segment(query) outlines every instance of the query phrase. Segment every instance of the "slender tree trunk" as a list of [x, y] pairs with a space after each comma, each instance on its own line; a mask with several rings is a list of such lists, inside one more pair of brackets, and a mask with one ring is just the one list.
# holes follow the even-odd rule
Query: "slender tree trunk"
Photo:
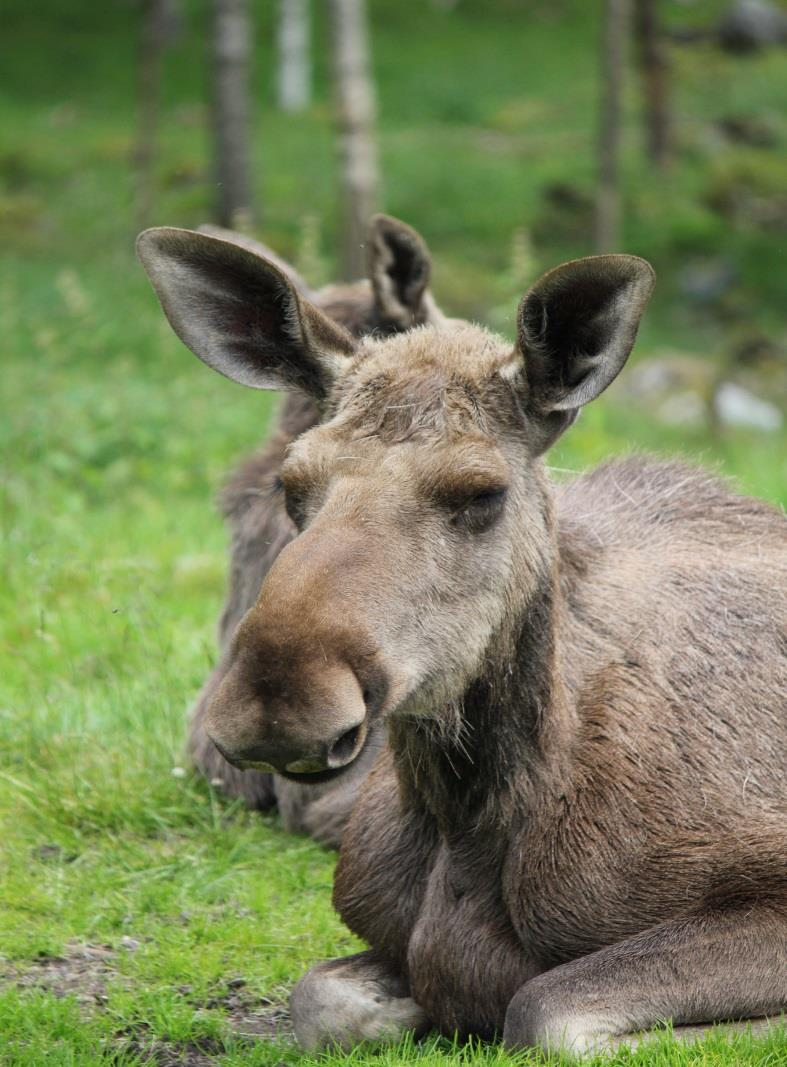
[[656, 0], [636, 0], [636, 30], [639, 60], [643, 85], [646, 134], [648, 157], [658, 169], [664, 169], [668, 163], [670, 151], [669, 136], [668, 79], [668, 62], [666, 56], [665, 40], [659, 22]]
[[278, 74], [277, 89], [279, 107], [286, 112], [296, 112], [304, 110], [309, 105], [310, 97], [309, 27], [309, 13], [308, 0], [279, 0], [278, 47]]
[[213, 110], [215, 157], [215, 176], [217, 184], [216, 218], [222, 226], [244, 229], [253, 219], [250, 172], [250, 142], [249, 63], [251, 51], [251, 29], [246, 0], [213, 0], [214, 104]]
[[364, 243], [369, 218], [376, 208], [379, 194], [379, 173], [377, 148], [374, 129], [376, 113], [374, 88], [371, 80], [366, 19], [363, 0], [330, 0], [337, 107], [337, 119], [340, 143], [342, 200], [342, 275], [350, 280], [363, 275], [366, 267]]
[[595, 225], [595, 249], [600, 253], [616, 249], [620, 246], [621, 224], [621, 204], [619, 164], [622, 122], [622, 102], [626, 54], [626, 42], [629, 26], [629, 0], [604, 0], [601, 51], [601, 90], [599, 148], [599, 170]]
[[141, 23], [138, 50], [137, 75], [137, 130], [132, 156], [135, 181], [135, 210], [138, 227], [143, 228], [151, 223], [154, 198], [154, 168], [159, 115], [162, 60], [164, 50], [178, 34], [180, 27], [180, 13], [178, 0], [142, 0], [140, 7]]

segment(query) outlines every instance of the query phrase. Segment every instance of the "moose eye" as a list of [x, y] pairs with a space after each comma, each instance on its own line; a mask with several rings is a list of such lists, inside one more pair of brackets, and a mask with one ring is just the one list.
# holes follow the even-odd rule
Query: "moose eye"
[[290, 519], [299, 530], [302, 529], [306, 522], [306, 510], [305, 501], [303, 497], [290, 491], [285, 491], [285, 508]]
[[287, 486], [283, 481], [279, 480], [278, 488], [283, 494], [284, 506], [288, 516], [294, 525], [300, 530], [306, 523], [307, 502], [305, 493], [293, 486]]
[[506, 487], [497, 487], [480, 491], [465, 501], [455, 510], [452, 521], [455, 525], [459, 525], [473, 533], [477, 533], [487, 529], [496, 522], [502, 513], [507, 492]]

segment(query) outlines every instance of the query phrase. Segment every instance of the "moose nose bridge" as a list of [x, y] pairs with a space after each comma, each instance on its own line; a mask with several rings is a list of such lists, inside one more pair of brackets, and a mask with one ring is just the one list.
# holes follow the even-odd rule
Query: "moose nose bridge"
[[291, 631], [302, 639], [308, 635], [325, 640], [336, 626], [342, 630], [350, 620], [364, 616], [364, 593], [375, 580], [375, 565], [380, 563], [376, 532], [361, 520], [351, 521], [317, 521], [284, 549], [269, 572], [252, 613], [269, 632], [274, 624], [284, 632]]

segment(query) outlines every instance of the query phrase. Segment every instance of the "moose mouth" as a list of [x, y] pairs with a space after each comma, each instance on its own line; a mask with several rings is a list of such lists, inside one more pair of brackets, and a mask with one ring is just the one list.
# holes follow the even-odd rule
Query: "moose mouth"
[[312, 772], [304, 772], [280, 771], [275, 773], [286, 780], [299, 784], [316, 785], [334, 780], [341, 777], [345, 772], [355, 764], [361, 750], [350, 762], [339, 768], [330, 768]]
[[294, 760], [282, 767], [278, 767], [262, 759], [255, 758], [256, 752], [245, 757], [231, 754], [214, 738], [211, 739], [221, 754], [230, 764], [243, 771], [250, 770], [279, 775], [285, 779], [296, 783], [316, 785], [333, 780], [339, 777], [355, 763], [367, 746], [369, 736], [368, 723], [364, 720], [340, 736], [331, 747], [326, 758], [306, 757]]

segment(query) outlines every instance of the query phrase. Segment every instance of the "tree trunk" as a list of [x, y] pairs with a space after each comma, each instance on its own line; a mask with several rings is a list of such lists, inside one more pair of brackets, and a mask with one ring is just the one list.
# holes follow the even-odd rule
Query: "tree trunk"
[[162, 58], [164, 50], [178, 34], [180, 29], [180, 13], [178, 0], [142, 0], [140, 7], [141, 23], [138, 50], [137, 73], [137, 127], [132, 159], [135, 181], [135, 209], [137, 225], [140, 229], [150, 224], [153, 210], [154, 192], [154, 167], [159, 113]]
[[309, 105], [310, 95], [309, 29], [309, 15], [308, 0], [279, 0], [278, 47], [278, 79], [277, 86], [279, 107], [285, 112], [296, 112], [304, 110]]
[[629, 0], [604, 0], [601, 51], [601, 91], [599, 145], [599, 173], [595, 225], [595, 249], [599, 254], [620, 248], [621, 223], [621, 203], [619, 165], [622, 119], [622, 102], [626, 52], [625, 45], [629, 27]]
[[330, 0], [338, 130], [340, 142], [342, 199], [342, 275], [349, 280], [365, 274], [366, 260], [364, 245], [369, 217], [376, 208], [379, 192], [379, 177], [377, 147], [375, 137], [375, 96], [369, 70], [369, 52], [365, 13], [363, 0]]
[[253, 217], [250, 172], [250, 152], [249, 61], [251, 50], [251, 30], [246, 0], [213, 0], [214, 103], [213, 114], [214, 125], [215, 177], [217, 184], [216, 219], [224, 227], [243, 229], [251, 223]]
[[658, 169], [664, 169], [669, 161], [668, 65], [664, 38], [657, 14], [657, 0], [636, 0], [636, 29], [639, 59], [644, 90], [645, 120], [648, 157]]

